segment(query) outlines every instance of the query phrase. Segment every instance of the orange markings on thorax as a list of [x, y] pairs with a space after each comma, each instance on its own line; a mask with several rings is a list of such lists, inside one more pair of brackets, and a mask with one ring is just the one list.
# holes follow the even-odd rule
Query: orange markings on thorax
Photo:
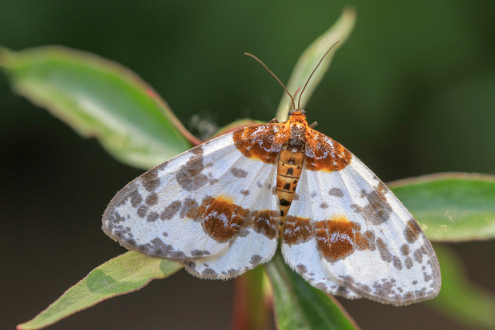
[[298, 122], [303, 124], [307, 126], [307, 122], [306, 117], [301, 111], [293, 111], [292, 115], [290, 115], [288, 121], [285, 123], [291, 123]]

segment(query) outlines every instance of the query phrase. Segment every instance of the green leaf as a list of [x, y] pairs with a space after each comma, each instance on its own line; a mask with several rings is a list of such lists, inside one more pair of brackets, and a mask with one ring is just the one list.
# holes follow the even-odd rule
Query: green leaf
[[[301, 109], [305, 106], [317, 86], [329, 68], [332, 58], [335, 53], [344, 43], [354, 28], [356, 16], [355, 11], [353, 7], [346, 7], [342, 13], [338, 21], [328, 30], [310, 45], [303, 53], [300, 57], [291, 75], [287, 88], [290, 93], [294, 94], [298, 88], [303, 88], [310, 75], [322, 58], [332, 45], [339, 41], [332, 49], [325, 58], [309, 82], [304, 92], [304, 97], [301, 98]], [[278, 108], [276, 117], [280, 122], [284, 122], [287, 118], [288, 113], [292, 106], [290, 98], [287, 94], [284, 94]], [[296, 101], [296, 108], [297, 106], [297, 98]]]
[[470, 327], [495, 329], [495, 295], [484, 289], [468, 281], [460, 259], [454, 252], [447, 247], [436, 244], [434, 248], [440, 263], [442, 278], [442, 287], [440, 293], [435, 299], [426, 302], [428, 306], [434, 308], [442, 314], [447, 317], [463, 323]]
[[95, 269], [86, 277], [68, 290], [58, 299], [46, 309], [29, 322], [18, 325], [17, 329], [39, 329], [52, 324], [74, 313], [92, 306], [102, 301], [115, 296], [138, 290], [148, 284], [151, 280], [168, 277], [180, 269], [182, 266], [176, 263], [160, 259], [148, 257], [142, 254], [135, 252], [128, 252], [112, 259]]
[[190, 148], [192, 144], [200, 143], [182, 125], [166, 104], [152, 89], [136, 75], [118, 64], [87, 53], [60, 47], [43, 47], [34, 49], [16, 52], [0, 48], [0, 65], [10, 78], [14, 90], [38, 106], [46, 108], [54, 115], [68, 124], [83, 136], [95, 136], [112, 155], [121, 161], [130, 165], [146, 169], [155, 166], [172, 157]]
[[428, 238], [433, 241], [463, 241], [495, 238], [495, 177], [487, 175], [456, 173], [446, 173], [425, 176], [397, 181], [388, 185], [420, 224]]
[[278, 251], [272, 261], [265, 265], [265, 269], [273, 287], [276, 317], [279, 330], [283, 330], [288, 329], [292, 330], [315, 329], [329, 330], [338, 329], [360, 329], [343, 308], [334, 298], [327, 295], [323, 292], [313, 287], [300, 276], [289, 268], [284, 261], [280, 253]]

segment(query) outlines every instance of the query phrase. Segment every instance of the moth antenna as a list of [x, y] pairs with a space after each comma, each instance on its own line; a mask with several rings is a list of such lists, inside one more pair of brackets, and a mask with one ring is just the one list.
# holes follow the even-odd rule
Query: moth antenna
[[329, 52], [334, 46], [340, 42], [340, 40], [336, 42], [326, 51], [326, 52], [321, 59], [311, 74], [305, 84], [300, 95], [299, 94], [298, 105], [299, 110], [300, 108], [301, 98], [304, 91], [310, 80], [315, 72], [322, 62], [323, 60]]
[[294, 95], [294, 99], [295, 97], [296, 99], [297, 95], [301, 89], [301, 86], [299, 86], [296, 91]]
[[245, 55], [249, 56], [253, 58], [259, 62], [273, 77], [277, 80], [284, 89], [291, 99], [292, 103], [293, 109], [295, 109], [295, 104], [294, 99], [285, 86], [281, 81], [265, 64], [258, 58], [252, 54], [246, 52]]

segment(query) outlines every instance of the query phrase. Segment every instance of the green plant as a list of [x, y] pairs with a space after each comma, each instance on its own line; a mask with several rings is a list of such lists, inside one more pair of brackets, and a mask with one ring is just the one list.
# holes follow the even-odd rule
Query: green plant
[[[127, 70], [116, 64], [88, 54], [57, 47], [47, 47], [15, 53], [3, 48], [0, 54], [0, 65], [10, 78], [15, 91], [48, 110], [71, 126], [82, 135], [97, 137], [106, 150], [122, 162], [140, 168], [147, 169], [202, 142], [186, 130], [167, 105], [149, 86]], [[495, 226], [492, 220], [495, 212], [495, 178], [490, 176], [458, 174], [452, 173], [405, 180], [389, 184], [396, 194], [411, 211], [431, 240], [438, 242], [489, 239], [495, 237]], [[278, 254], [275, 259], [264, 267], [270, 283], [266, 279], [263, 269], [259, 267], [239, 279], [239, 294], [246, 298], [246, 309], [235, 311], [237, 318], [243, 312], [251, 329], [262, 329], [267, 327], [270, 299], [273, 295], [278, 327], [284, 329], [354, 329], [358, 327], [333, 298], [310, 286], [286, 266]], [[106, 299], [140, 289], [152, 280], [169, 276], [180, 269], [180, 265], [168, 261], [150, 258], [134, 252], [128, 252], [99, 266], [34, 319], [19, 326], [19, 329], [39, 329]], [[464, 279], [459, 262], [448, 248], [437, 244], [435, 248], [441, 264], [444, 284], [441, 295], [427, 304], [448, 316], [474, 326], [494, 327], [495, 298], [477, 288]], [[341, 47], [354, 26], [354, 12], [348, 9], [339, 21], [304, 52], [294, 70], [288, 85], [289, 90], [294, 90], [305, 82], [310, 72], [329, 46], [338, 40], [343, 41], [337, 46]], [[331, 60], [329, 56], [308, 86], [303, 101], [307, 101], [328, 68]], [[284, 120], [290, 107], [289, 99], [284, 94], [276, 114], [278, 120]], [[247, 119], [233, 123], [216, 134], [220, 134], [254, 123]]]

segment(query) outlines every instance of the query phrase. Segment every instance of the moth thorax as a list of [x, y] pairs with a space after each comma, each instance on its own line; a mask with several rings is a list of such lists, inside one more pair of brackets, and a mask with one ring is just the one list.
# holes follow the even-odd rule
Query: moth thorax
[[293, 149], [294, 151], [299, 148], [298, 152], [302, 152], [303, 147], [304, 149], [305, 141], [306, 125], [303, 124], [298, 122], [293, 122], [295, 123], [291, 123], [290, 128], [291, 134], [288, 143]]
[[287, 213], [294, 198], [296, 188], [302, 169], [305, 156], [304, 152], [300, 149], [295, 151], [293, 146], [286, 145], [282, 150], [278, 161], [277, 176], [277, 193], [279, 200], [280, 213], [281, 217], [279, 228], [279, 236], [283, 234], [285, 224], [285, 220]]

